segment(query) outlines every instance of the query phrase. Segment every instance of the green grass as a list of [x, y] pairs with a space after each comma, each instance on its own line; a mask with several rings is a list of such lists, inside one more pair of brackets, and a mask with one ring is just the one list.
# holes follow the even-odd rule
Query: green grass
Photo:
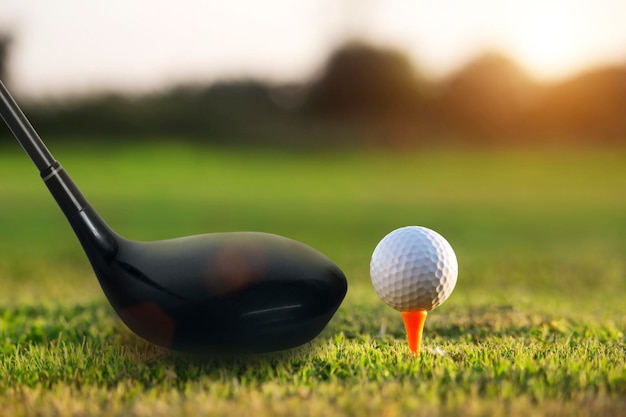
[[[348, 296], [332, 322], [313, 343], [291, 351], [245, 358], [189, 358], [148, 345], [124, 329], [107, 303], [76, 240], [24, 154], [9, 146], [0, 149], [0, 391], [0, 415], [151, 416], [219, 415], [290, 416], [368, 415], [465, 416], [618, 416], [626, 412], [626, 151], [434, 151], [399, 154], [374, 152], [289, 153], [177, 147], [132, 148], [86, 150], [63, 148], [54, 150], [96, 208], [116, 230], [129, 238], [151, 240], [214, 231], [263, 230], [302, 240], [326, 253], [343, 268], [349, 279]], [[456, 250], [460, 267], [459, 282], [451, 298], [427, 317], [422, 355], [416, 359], [407, 352], [400, 315], [379, 301], [369, 282], [369, 258], [377, 242], [389, 231], [408, 224], [424, 225], [443, 233]]]

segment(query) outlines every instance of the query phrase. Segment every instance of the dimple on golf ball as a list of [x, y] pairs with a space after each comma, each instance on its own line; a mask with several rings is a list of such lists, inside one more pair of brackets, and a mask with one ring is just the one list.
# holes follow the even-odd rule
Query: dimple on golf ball
[[387, 304], [397, 310], [404, 312], [418, 310], [430, 311], [443, 303], [451, 294], [456, 284], [458, 273], [458, 265], [456, 256], [450, 244], [440, 235], [434, 231], [424, 227], [416, 226], [408, 226], [397, 229], [390, 233], [381, 240], [373, 252], [370, 268], [371, 279], [375, 290], [381, 299]]

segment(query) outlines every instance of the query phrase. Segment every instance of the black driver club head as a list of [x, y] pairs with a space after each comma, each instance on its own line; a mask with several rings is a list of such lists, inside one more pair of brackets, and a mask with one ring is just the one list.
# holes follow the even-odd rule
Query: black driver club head
[[215, 233], [151, 242], [128, 241], [113, 231], [90, 205], [66, 172], [50, 153], [2, 83], [0, 81], [0, 114], [38, 169], [43, 180], [68, 220], [81, 244], [109, 301], [123, 322], [138, 335], [153, 343], [170, 349], [196, 353], [210, 352], [257, 353], [286, 349], [306, 343], [318, 335], [336, 312], [347, 291], [347, 281], [343, 273], [331, 260], [303, 243], [273, 234], [252, 232]]

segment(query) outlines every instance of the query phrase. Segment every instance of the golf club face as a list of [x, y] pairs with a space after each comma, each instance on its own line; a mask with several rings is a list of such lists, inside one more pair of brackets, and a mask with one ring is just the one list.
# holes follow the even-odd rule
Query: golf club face
[[271, 234], [251, 232], [217, 233], [153, 242], [138, 242], [125, 239], [114, 232], [88, 203], [69, 176], [52, 156], [6, 89], [0, 81], [0, 113], [18, 141], [39, 170], [42, 178], [75, 232], [97, 276], [105, 294], [123, 322], [138, 335], [151, 342], [170, 349], [200, 353], [206, 352], [257, 353], [286, 349], [306, 343], [319, 334], [333, 316], [346, 294], [347, 282], [343, 272], [325, 256], [300, 242]]
[[251, 232], [216, 233], [152, 242], [135, 242], [116, 236], [112, 231], [98, 234], [107, 239], [94, 239], [93, 228], [103, 230], [95, 212], [89, 207], [71, 221], [107, 297], [125, 324], [138, 335], [151, 342], [170, 349], [199, 353], [204, 352], [257, 353], [291, 348], [308, 342], [320, 333], [338, 308], [347, 291], [347, 282], [341, 270], [324, 255], [297, 241], [271, 234]]

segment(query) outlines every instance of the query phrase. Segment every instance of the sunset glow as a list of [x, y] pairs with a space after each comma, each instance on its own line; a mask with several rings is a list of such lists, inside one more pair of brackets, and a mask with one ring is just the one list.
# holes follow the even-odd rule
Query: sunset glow
[[104, 3], [59, 0], [53, 3], [42, 1], [3, 0], [0, 5], [0, 27], [16, 35], [9, 66], [16, 89], [35, 94], [114, 88], [142, 91], [184, 80], [210, 81], [222, 78], [253, 77], [272, 81], [287, 82], [307, 80], [321, 68], [331, 51], [347, 39], [358, 38], [405, 51], [421, 72], [436, 78], [446, 76], [485, 51], [496, 50], [511, 56], [536, 77], [547, 80], [561, 79], [595, 65], [626, 63], [626, 0], [473, 0], [443, 0], [435, 2], [424, 0], [303, 0], [296, 2], [285, 0], [248, 1], [244, 0], [218, 1], [190, 0], [179, 3], [142, 0], [114, 0]]
[[593, 63], [593, 52], [594, 45], [601, 44], [604, 33], [603, 29], [590, 24], [589, 12], [583, 8], [570, 7], [569, 2], [559, 1], [539, 3], [521, 12], [518, 18], [505, 29], [509, 43], [504, 51], [509, 53], [536, 76], [540, 78], [550, 79], [562, 77]]

